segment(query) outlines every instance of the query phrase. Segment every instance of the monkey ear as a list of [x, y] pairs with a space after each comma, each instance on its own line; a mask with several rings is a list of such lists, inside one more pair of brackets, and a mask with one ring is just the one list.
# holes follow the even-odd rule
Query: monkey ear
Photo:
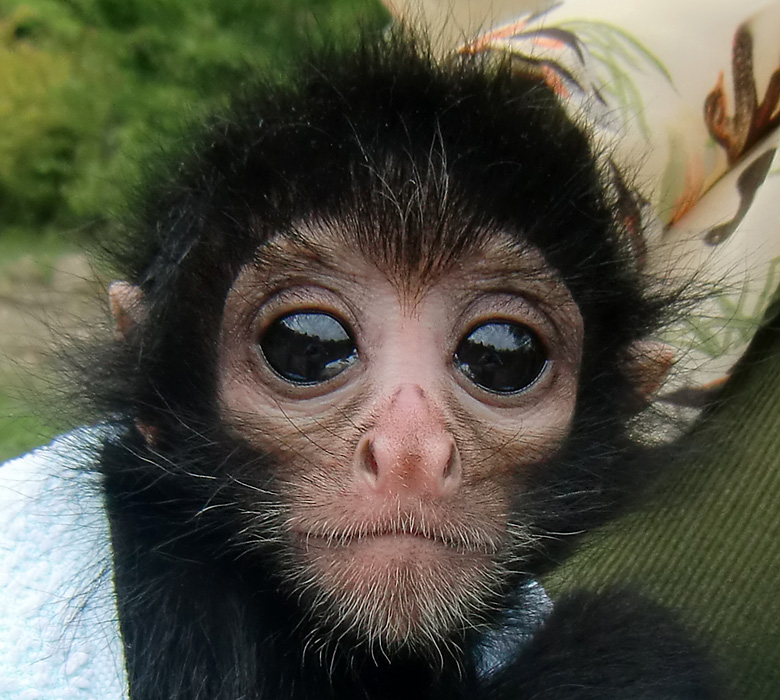
[[674, 363], [676, 350], [671, 346], [660, 341], [646, 339], [635, 342], [630, 346], [623, 370], [635, 388], [638, 396], [644, 402], [649, 402], [665, 381]]
[[114, 281], [109, 285], [108, 292], [110, 308], [115, 324], [115, 330], [119, 338], [126, 340], [133, 330], [143, 322], [146, 314], [146, 309], [142, 290], [137, 286], [124, 281]]

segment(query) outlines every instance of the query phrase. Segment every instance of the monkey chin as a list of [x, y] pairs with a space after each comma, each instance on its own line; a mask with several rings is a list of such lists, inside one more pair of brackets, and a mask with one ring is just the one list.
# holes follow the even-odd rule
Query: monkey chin
[[354, 644], [364, 644], [387, 655], [410, 652], [438, 657], [461, 636], [465, 629], [478, 624], [504, 578], [501, 568], [487, 552], [466, 549], [434, 539], [409, 533], [384, 533], [376, 535], [337, 539], [302, 536], [298, 552], [300, 560], [293, 573], [296, 587], [313, 615], [319, 639], [325, 644], [346, 637]]

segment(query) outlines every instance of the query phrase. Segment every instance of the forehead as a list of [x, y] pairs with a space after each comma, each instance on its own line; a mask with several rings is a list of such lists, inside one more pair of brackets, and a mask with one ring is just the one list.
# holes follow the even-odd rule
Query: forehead
[[571, 303], [572, 299], [560, 275], [550, 267], [541, 251], [520, 237], [503, 231], [480, 228], [474, 229], [470, 237], [457, 246], [437, 246], [435, 241], [409, 255], [400, 244], [394, 252], [386, 244], [358, 240], [343, 223], [307, 222], [274, 236], [257, 249], [251, 267], [256, 281], [271, 288], [283, 287], [296, 280], [313, 278], [347, 280], [360, 284], [364, 278], [375, 278], [379, 275], [392, 285], [399, 294], [412, 300], [420, 298], [433, 286], [440, 284], [496, 289], [511, 289], [519, 285], [528, 290], [545, 290], [545, 295], [558, 293], [561, 303]]

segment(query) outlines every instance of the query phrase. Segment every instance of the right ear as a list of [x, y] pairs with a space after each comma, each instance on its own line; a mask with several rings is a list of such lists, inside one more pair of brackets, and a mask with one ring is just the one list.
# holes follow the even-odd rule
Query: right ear
[[126, 340], [143, 321], [146, 315], [146, 309], [142, 290], [137, 286], [124, 281], [114, 281], [109, 285], [108, 290], [110, 308], [115, 324], [115, 331], [119, 338]]
[[649, 403], [665, 381], [674, 364], [677, 351], [670, 345], [662, 342], [649, 339], [645, 339], [634, 342], [629, 349], [628, 356], [623, 366], [623, 371], [628, 378], [643, 401]]

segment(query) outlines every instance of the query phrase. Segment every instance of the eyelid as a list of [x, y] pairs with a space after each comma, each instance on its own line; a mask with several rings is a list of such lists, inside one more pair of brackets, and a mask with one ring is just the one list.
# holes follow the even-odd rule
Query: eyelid
[[460, 343], [480, 326], [491, 322], [519, 324], [530, 328], [541, 342], [549, 358], [553, 359], [554, 349], [560, 345], [560, 328], [552, 317], [544, 311], [542, 306], [534, 302], [534, 298], [524, 294], [502, 290], [503, 291], [482, 294], [468, 305], [458, 317], [453, 325], [452, 348], [451, 353], [455, 352]]
[[359, 346], [360, 326], [355, 311], [343, 297], [327, 287], [307, 285], [301, 285], [276, 289], [259, 307], [255, 316], [255, 334], [259, 335], [272, 323], [283, 316], [293, 313], [323, 313], [331, 316], [338, 320], [345, 328], [357, 346]]
[[475, 321], [468, 326], [465, 331], [461, 334], [457, 343], [456, 348], [465, 340], [482, 327], [493, 324], [503, 324], [524, 327], [531, 331], [531, 332], [541, 344], [545, 352], [550, 355], [550, 344], [544, 333], [539, 331], [536, 325], [525, 319], [521, 320], [515, 315], [510, 316], [492, 315]]

